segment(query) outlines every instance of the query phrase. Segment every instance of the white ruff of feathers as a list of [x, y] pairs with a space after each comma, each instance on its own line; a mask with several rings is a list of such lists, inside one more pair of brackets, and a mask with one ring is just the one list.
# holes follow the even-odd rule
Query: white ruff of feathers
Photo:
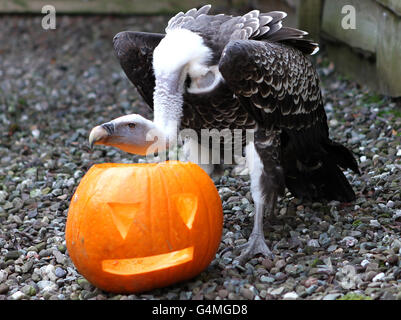
[[173, 141], [176, 141], [177, 133], [183, 113], [183, 105], [184, 83], [187, 75], [196, 78], [204, 75], [208, 72], [209, 68], [206, 64], [210, 59], [212, 54], [210, 49], [204, 43], [202, 37], [197, 34], [186, 29], [175, 29], [168, 32], [165, 37], [155, 49], [153, 56], [153, 67], [156, 80], [155, 84], [154, 99], [154, 123], [161, 131], [165, 133], [170, 146]]

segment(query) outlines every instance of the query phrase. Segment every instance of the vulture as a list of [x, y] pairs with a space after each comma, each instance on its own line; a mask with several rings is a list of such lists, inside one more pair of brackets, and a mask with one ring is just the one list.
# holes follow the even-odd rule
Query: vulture
[[[238, 260], [242, 264], [257, 254], [273, 256], [266, 242], [263, 227], [264, 213], [273, 214], [278, 197], [284, 196], [286, 187], [296, 198], [311, 200], [323, 199], [350, 202], [355, 199], [355, 193], [341, 169], [349, 169], [359, 174], [358, 164], [352, 153], [344, 146], [330, 139], [325, 110], [317, 72], [308, 57], [319, 50], [318, 44], [306, 38], [307, 32], [283, 26], [282, 22], [287, 13], [279, 11], [263, 13], [256, 9], [240, 17], [223, 14], [209, 15], [210, 4], [199, 8], [179, 13], [170, 19], [164, 34], [127, 31], [118, 33], [112, 41], [122, 69], [155, 114], [152, 121], [137, 114], [125, 115], [93, 128], [89, 137], [89, 143], [113, 146], [134, 154], [147, 155], [153, 143], [159, 139], [165, 139], [165, 151], [172, 147], [180, 129], [192, 129], [201, 136], [202, 130], [252, 131], [253, 138], [250, 142], [242, 138], [240, 146], [250, 169], [250, 187], [255, 209], [253, 228], [247, 243], [241, 246]], [[205, 147], [197, 137], [184, 140], [184, 148], [188, 145], [189, 161], [197, 162], [196, 151]], [[219, 165], [214, 163], [200, 163], [210, 175]], [[223, 150], [226, 143], [222, 138]]]

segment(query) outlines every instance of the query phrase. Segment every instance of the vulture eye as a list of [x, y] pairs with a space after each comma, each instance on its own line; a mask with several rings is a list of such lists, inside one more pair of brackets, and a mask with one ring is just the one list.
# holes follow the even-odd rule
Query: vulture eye
[[128, 123], [128, 127], [131, 129], [134, 129], [136, 125], [135, 123]]

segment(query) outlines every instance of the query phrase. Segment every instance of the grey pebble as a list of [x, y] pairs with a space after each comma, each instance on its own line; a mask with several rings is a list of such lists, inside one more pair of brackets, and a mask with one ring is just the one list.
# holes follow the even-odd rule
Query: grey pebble
[[20, 300], [26, 297], [26, 295], [21, 291], [17, 291], [11, 295], [11, 299], [16, 300]]
[[328, 235], [327, 233], [323, 233], [321, 234], [320, 234], [319, 238], [319, 242], [322, 247], [326, 247], [330, 244], [331, 240], [331, 239]]
[[373, 280], [372, 279], [377, 275], [377, 272], [375, 271], [370, 271], [366, 272], [364, 276], [364, 280], [369, 282]]
[[34, 286], [30, 285], [24, 285], [26, 286], [22, 287], [21, 291], [27, 296], [32, 296], [36, 295], [37, 292]]
[[53, 250], [52, 253], [55, 258], [56, 258], [56, 262], [63, 265], [64, 264], [65, 264], [66, 259], [65, 255], [61, 253], [61, 252], [57, 250]]
[[9, 290], [10, 289], [8, 285], [4, 283], [1, 283], [0, 286], [0, 294], [6, 294]]
[[310, 295], [315, 292], [318, 287], [317, 285], [311, 285], [310, 287], [306, 288], [306, 292], [309, 296]]
[[249, 300], [253, 300], [255, 295], [254, 294], [250, 289], [245, 288], [241, 288], [240, 292], [243, 297]]
[[332, 252], [336, 250], [338, 247], [336, 244], [332, 244], [334, 245], [330, 245], [327, 249], [328, 252]]
[[262, 275], [260, 279], [262, 282], [267, 283], [272, 283], [276, 280], [275, 278], [263, 275]]
[[395, 296], [394, 293], [387, 291], [385, 291], [381, 298], [381, 300], [395, 300]]
[[41, 292], [43, 292], [56, 291], [58, 288], [57, 284], [51, 281], [46, 280], [42, 280], [38, 282], [37, 283], [38, 287]]
[[323, 300], [335, 300], [342, 296], [342, 294], [340, 293], [330, 293], [332, 294], [328, 294], [323, 297]]
[[351, 247], [355, 246], [358, 242], [358, 241], [355, 237], [349, 236], [346, 237], [345, 236], [341, 242], [343, 244], [347, 247]]
[[56, 267], [55, 271], [55, 275], [59, 278], [61, 278], [65, 277], [67, 273], [63, 268], [57, 267]]
[[94, 288], [93, 287], [91, 283], [85, 279], [83, 278], [79, 278], [77, 281], [77, 282], [79, 285], [80, 286], [84, 289], [89, 291]]
[[269, 270], [274, 266], [274, 264], [272, 260], [268, 259], [265, 259], [262, 261], [263, 267], [264, 265], [266, 269]]
[[23, 273], [25, 273], [29, 272], [34, 264], [34, 261], [32, 260], [30, 260], [25, 263], [23, 265], [21, 269]]
[[286, 287], [281, 286], [283, 287], [276, 288], [271, 290], [270, 293], [271, 294], [274, 296], [280, 295], [284, 292], [285, 288]]
[[219, 297], [223, 299], [227, 297], [229, 293], [228, 290], [224, 289], [220, 289], [218, 292]]
[[279, 260], [275, 263], [275, 267], [279, 269], [280, 270], [286, 266], [286, 264], [285, 260]]
[[320, 246], [319, 241], [315, 239], [312, 239], [308, 241], [307, 244], [310, 247], [319, 248]]
[[5, 260], [14, 260], [18, 258], [21, 254], [21, 252], [17, 250], [10, 250], [12, 251], [8, 251], [5, 255]]

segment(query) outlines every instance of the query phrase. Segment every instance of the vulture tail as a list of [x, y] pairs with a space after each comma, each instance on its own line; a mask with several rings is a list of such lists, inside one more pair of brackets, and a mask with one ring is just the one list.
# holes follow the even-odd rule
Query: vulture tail
[[360, 174], [360, 171], [358, 167], [358, 164], [351, 152], [345, 147], [339, 143], [330, 140], [329, 144], [325, 146], [329, 153], [331, 157], [333, 157], [335, 161], [341, 168], [346, 169], [350, 169], [356, 173]]
[[314, 200], [324, 199], [329, 200], [336, 200], [342, 202], [350, 202], [355, 200], [355, 194], [350, 184], [341, 169], [350, 169], [360, 174], [356, 160], [348, 149], [340, 144], [331, 141], [323, 147], [324, 151], [313, 157], [309, 164], [304, 163], [299, 160], [295, 160], [287, 170], [286, 179], [286, 186], [294, 196], [301, 199]]

